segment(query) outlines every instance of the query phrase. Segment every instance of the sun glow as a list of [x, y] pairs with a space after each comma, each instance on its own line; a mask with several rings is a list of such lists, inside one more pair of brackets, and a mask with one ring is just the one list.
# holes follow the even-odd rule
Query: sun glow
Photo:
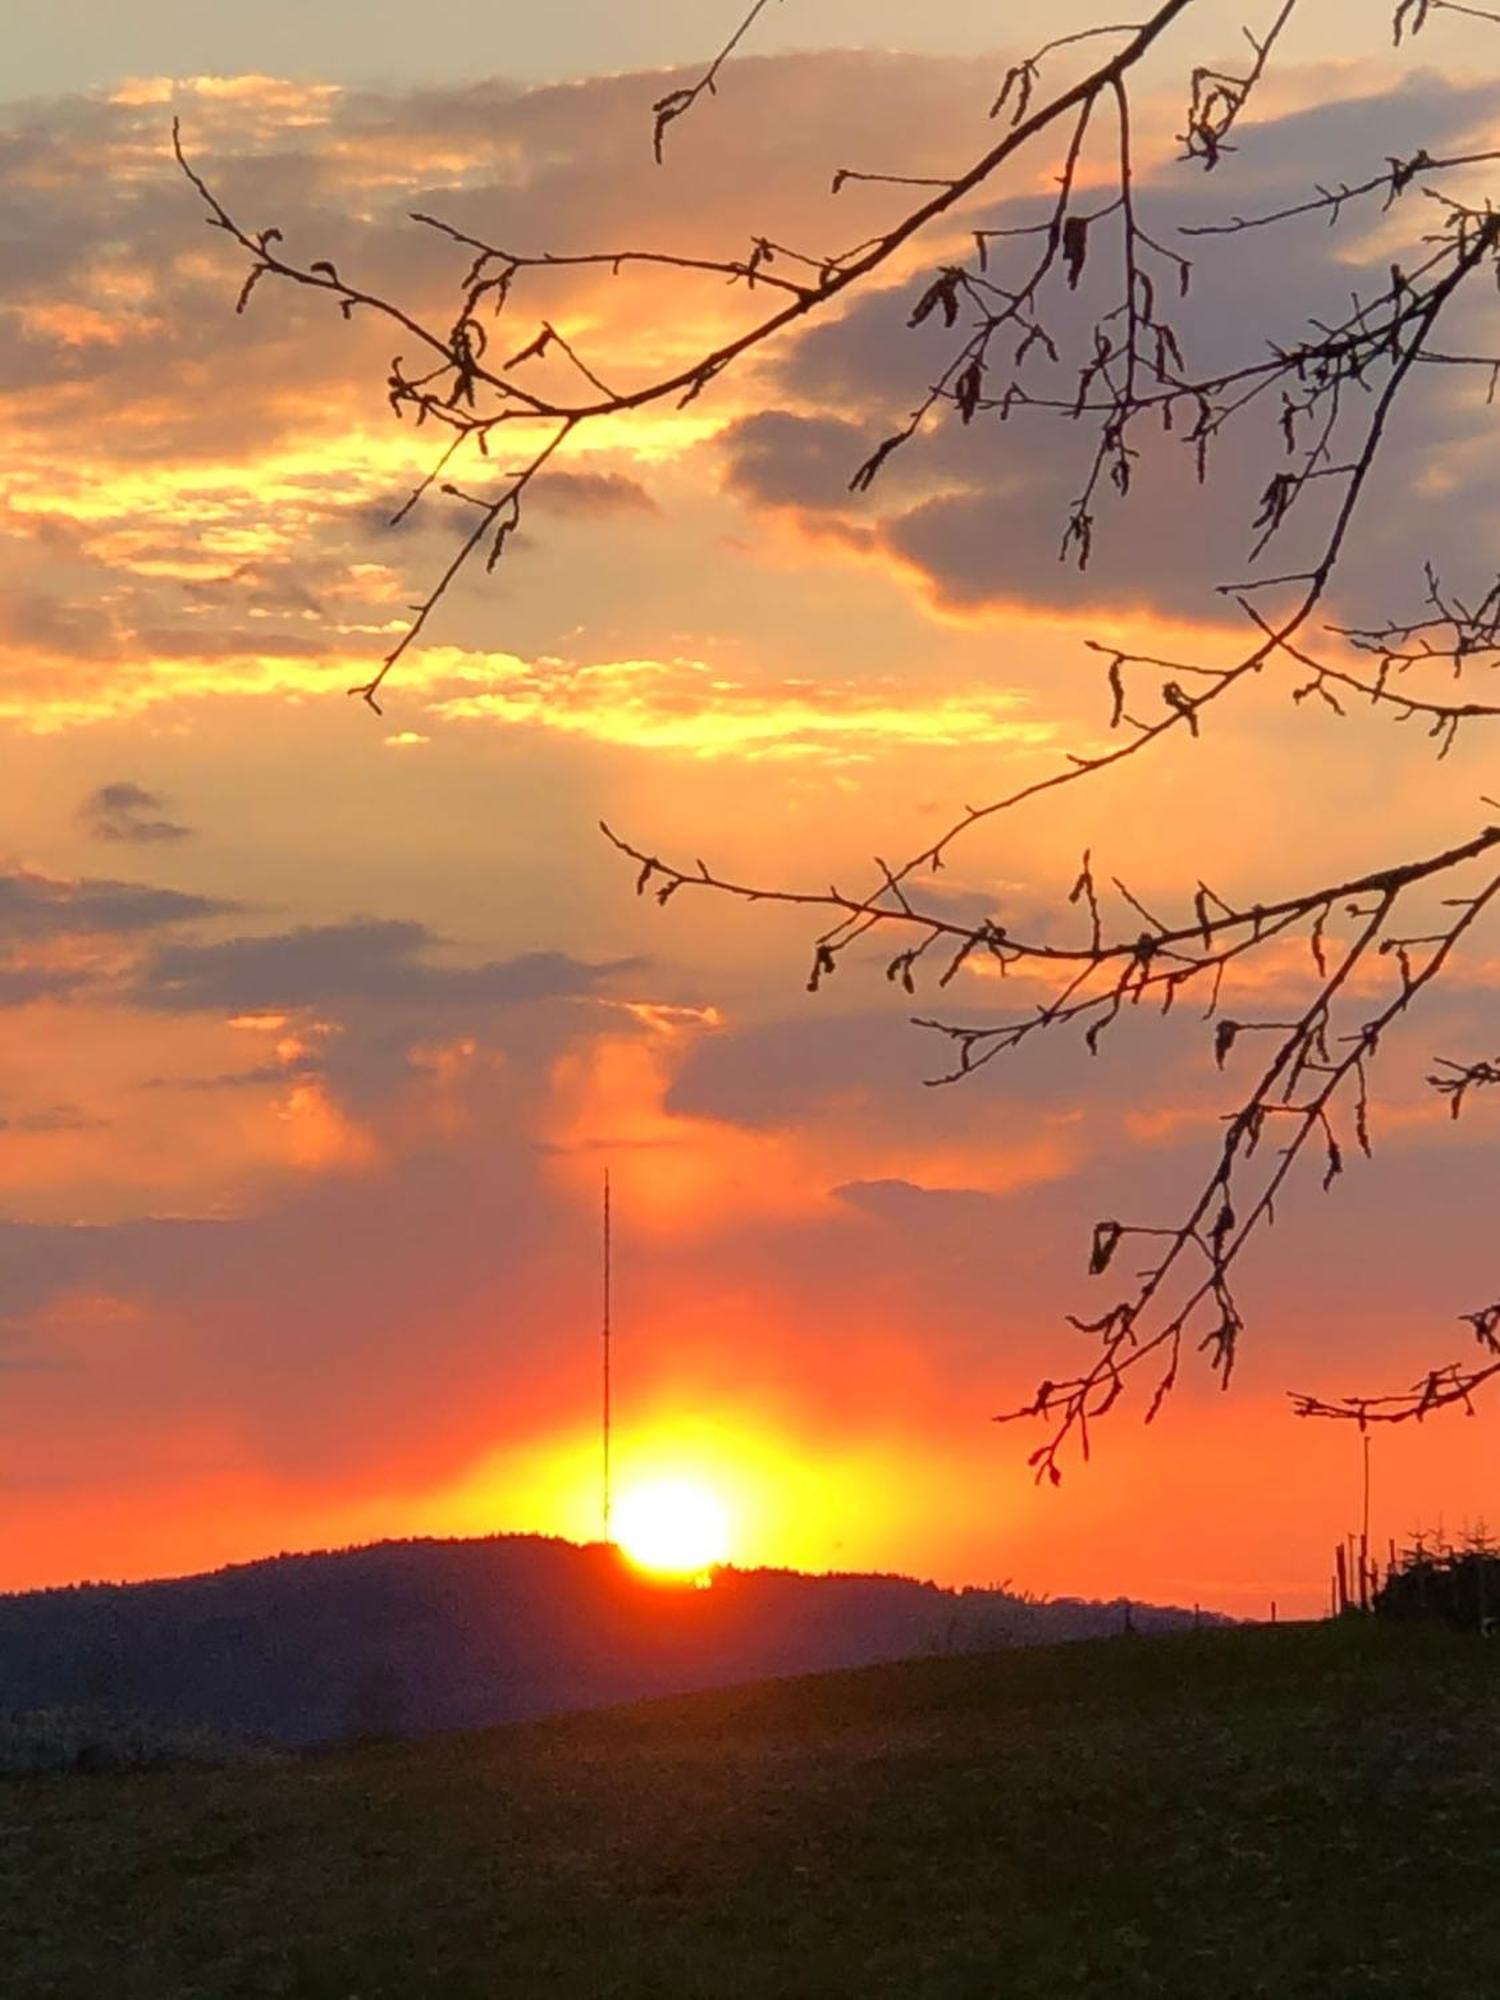
[[710, 1488], [694, 1480], [664, 1479], [636, 1485], [623, 1494], [614, 1513], [615, 1538], [626, 1557], [639, 1567], [664, 1574], [693, 1576], [724, 1562], [729, 1555], [729, 1516], [721, 1500]]

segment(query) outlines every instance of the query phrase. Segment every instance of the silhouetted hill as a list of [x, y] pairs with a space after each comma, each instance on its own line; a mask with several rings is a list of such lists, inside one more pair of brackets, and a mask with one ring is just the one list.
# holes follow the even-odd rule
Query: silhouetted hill
[[[79, 1703], [216, 1728], [289, 1745], [480, 1726], [735, 1682], [916, 1656], [1119, 1632], [1127, 1621], [1125, 1603], [1033, 1602], [1000, 1590], [951, 1591], [903, 1577], [724, 1569], [709, 1588], [661, 1584], [638, 1575], [609, 1548], [530, 1536], [393, 1542], [336, 1552], [283, 1556], [183, 1579], [127, 1585], [94, 1584], [0, 1597], [0, 1709], [19, 1711]], [[1131, 1605], [1129, 1622], [1142, 1631], [1192, 1623], [1192, 1613]]]

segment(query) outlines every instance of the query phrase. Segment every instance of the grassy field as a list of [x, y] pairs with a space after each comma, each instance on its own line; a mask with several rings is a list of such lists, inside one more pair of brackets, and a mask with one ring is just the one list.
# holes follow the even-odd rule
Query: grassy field
[[0, 1995], [124, 2000], [259, 1995], [625, 2000], [760, 1996], [1204, 1996], [1500, 1995], [1500, 1647], [1424, 1634], [1327, 1627], [1283, 1627], [1106, 1641], [818, 1676], [537, 1725], [229, 1771], [25, 1781], [0, 1786]]

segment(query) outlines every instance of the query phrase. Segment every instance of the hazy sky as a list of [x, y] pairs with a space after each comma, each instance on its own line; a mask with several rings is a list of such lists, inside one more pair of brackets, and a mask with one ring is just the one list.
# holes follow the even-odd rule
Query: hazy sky
[[[723, 1488], [741, 1556], [1257, 1608], [1313, 1604], [1357, 1491], [1357, 1438], [1293, 1421], [1283, 1391], [1398, 1386], [1464, 1350], [1456, 1315], [1493, 1297], [1494, 1114], [1479, 1100], [1456, 1127], [1423, 1081], [1434, 1055], [1491, 1049], [1497, 939], [1480, 940], [1380, 1072], [1374, 1162], [1290, 1203], [1244, 1279], [1251, 1326], [1232, 1395], [1192, 1371], [1153, 1431], [1124, 1410], [1058, 1494], [1032, 1488], [1024, 1434], [988, 1422], [1076, 1356], [1092, 1222], [1173, 1215], [1231, 1105], [1201, 1022], [1130, 1018], [1093, 1062], [1075, 1041], [1025, 1051], [959, 1088], [926, 1088], [943, 1059], [911, 1012], [989, 1019], [1010, 1002], [980, 970], [911, 1002], [870, 957], [809, 995], [810, 923], [766, 908], [640, 899], [596, 823], [751, 880], [814, 886], [920, 848], [959, 811], [1102, 741], [1109, 703], [1090, 641], [1212, 656], [1236, 643], [1212, 584], [1235, 565], [1266, 462], [1262, 444], [1227, 454], [1207, 495], [1165, 444], [1129, 509], [1107, 508], [1086, 579], [1055, 560], [1079, 448], [1067, 428], [938, 430], [861, 501], [847, 476], [941, 364], [935, 326], [904, 330], [924, 262], [959, 254], [951, 232], [832, 324], [771, 351], [691, 405], [588, 436], [547, 483], [495, 578], [464, 582], [392, 682], [381, 720], [347, 700], [444, 560], [466, 510], [440, 495], [402, 531], [384, 525], [432, 456], [385, 404], [392, 335], [266, 285], [237, 318], [240, 271], [169, 158], [169, 117], [237, 213], [442, 323], [466, 261], [406, 219], [419, 206], [528, 250], [658, 243], [699, 255], [753, 235], [823, 251], [891, 213], [891, 190], [827, 191], [840, 164], [930, 176], [987, 142], [993, 21], [1066, 25], [1057, 8], [812, 4], [772, 9], [758, 49], [652, 164], [648, 67], [710, 52], [726, 15], [709, 4], [427, 7], [368, 6], [20, 4], [0, 132], [0, 717], [7, 777], [0, 872], [0, 1585], [166, 1570], [389, 1533], [594, 1529], [598, 1188], [606, 1164], [616, 1184], [621, 1477], [688, 1471]], [[1271, 677], [1199, 742], [976, 837], [940, 885], [957, 910], [1052, 923], [1086, 846], [1145, 899], [1181, 905], [1201, 876], [1233, 895], [1270, 895], [1472, 834], [1495, 782], [1477, 737], [1439, 767], [1419, 734], [1294, 704]], [[1243, 7], [1223, 8], [1142, 86], [1143, 199], [1159, 232], [1380, 167], [1392, 152], [1488, 145], [1500, 100], [1484, 45], [1438, 17], [1413, 51], [1351, 40], [1356, 8], [1319, 8], [1214, 182], [1172, 163], [1183, 67], [1223, 52]], [[1419, 600], [1429, 540], [1467, 590], [1494, 580], [1493, 416], [1466, 384], [1442, 380], [1391, 433], [1383, 491], [1350, 551], [1348, 604], [1394, 612]], [[1204, 249], [1182, 326], [1210, 354], [1331, 309], [1420, 225], [1406, 212]], [[547, 315], [625, 378], [681, 361], [745, 309], [718, 283], [585, 271], [517, 288], [515, 346]], [[1484, 1511], [1500, 1410], [1379, 1440], [1376, 1517], [1382, 1534]], [[990, 197], [989, 224], [1030, 218], [1057, 162], [1041, 155]], [[1284, 963], [1243, 1003], [1275, 1010], [1304, 975]]]
[[[709, 56], [735, 25], [738, 0], [551, 0], [543, 6], [517, 0], [434, 0], [417, 18], [392, 0], [190, 0], [13, 0], [7, 38], [8, 95], [18, 96], [108, 85], [123, 76], [257, 72], [367, 84], [469, 80], [488, 75], [554, 79], [688, 62]], [[991, 51], [1056, 35], [1093, 18], [1087, 0], [946, 0], [938, 7], [918, 7], [909, 0], [777, 0], [758, 25], [753, 46], [759, 52], [835, 47], [906, 48], [953, 54]], [[1332, 55], [1352, 41], [1365, 14], [1361, 0], [1326, 0], [1296, 27], [1295, 55]], [[1243, 8], [1236, 0], [1215, 0], [1207, 13], [1225, 47], [1237, 45]]]

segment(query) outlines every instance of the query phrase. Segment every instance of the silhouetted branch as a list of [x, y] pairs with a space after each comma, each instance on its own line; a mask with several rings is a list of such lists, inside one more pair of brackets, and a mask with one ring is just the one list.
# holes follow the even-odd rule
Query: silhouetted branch
[[1452, 1117], [1456, 1119], [1460, 1116], [1466, 1096], [1473, 1089], [1490, 1087], [1500, 1082], [1500, 1060], [1484, 1059], [1461, 1062], [1446, 1058], [1436, 1058], [1437, 1070], [1427, 1079], [1436, 1091], [1447, 1099]]
[[665, 135], [670, 124], [690, 111], [702, 96], [715, 94], [719, 75], [759, 18], [774, 0], [755, 0], [753, 5], [700, 76], [692, 85], [671, 90], [654, 104], [653, 150], [658, 164], [663, 163]]
[[1296, 8], [1297, 0], [1285, 0], [1263, 38], [1257, 39], [1248, 28], [1244, 30], [1254, 61], [1243, 75], [1202, 67], [1193, 70], [1187, 128], [1181, 139], [1185, 158], [1201, 160], [1206, 170], [1212, 170], [1224, 155], [1230, 133], [1264, 74], [1269, 57]]
[[[904, 245], [991, 180], [1005, 163], [1072, 112], [1082, 127], [1097, 100], [1131, 69], [1195, 0], [1163, 0], [1116, 54], [1017, 123], [968, 167], [934, 186], [932, 192], [881, 235], [816, 264], [813, 283], [774, 286], [786, 302], [712, 350], [630, 391], [574, 399], [545, 395], [517, 379], [516, 370], [543, 354], [545, 328], [502, 364], [491, 364], [481, 310], [494, 317], [509, 308], [517, 276], [570, 262], [545, 255], [519, 256], [442, 224], [450, 238], [477, 252], [464, 280], [458, 315], [446, 330], [425, 325], [405, 308], [344, 280], [328, 259], [296, 263], [282, 253], [279, 229], [252, 230], [237, 222], [186, 156], [177, 122], [172, 139], [179, 164], [208, 212], [207, 222], [230, 237], [251, 262], [236, 307], [243, 311], [261, 280], [272, 277], [328, 294], [346, 319], [363, 309], [388, 319], [416, 340], [435, 365], [413, 376], [397, 356], [387, 389], [394, 414], [445, 425], [487, 456], [498, 431], [517, 422], [539, 422], [570, 435], [582, 426], [668, 402], [691, 403], [734, 363], [832, 303], [885, 266]], [[578, 260], [598, 264], [647, 263], [688, 269], [748, 285], [764, 278], [776, 247], [759, 238], [747, 257], [722, 260], [684, 259], [627, 248]], [[417, 610], [415, 621], [368, 682], [352, 690], [371, 704], [387, 676], [463, 569], [487, 541], [487, 531], [473, 531]], [[658, 133], [712, 85], [721, 63], [762, 8], [757, 5], [721, 55], [664, 122], [658, 105]], [[915, 324], [937, 305], [950, 325], [957, 310], [956, 293], [942, 278], [912, 318]], [[494, 526], [506, 521], [526, 482], [510, 484], [492, 501]], [[856, 486], [873, 476], [874, 466], [855, 475]], [[876, 467], [894, 446], [888, 444], [875, 454]], [[549, 430], [548, 456], [558, 441]]]
[[[1100, 1350], [1088, 1369], [1062, 1381], [1044, 1381], [1032, 1402], [997, 1419], [1041, 1418], [1049, 1435], [1030, 1457], [1038, 1478], [1060, 1479], [1060, 1454], [1074, 1440], [1088, 1456], [1090, 1424], [1115, 1406], [1128, 1382], [1144, 1368], [1155, 1383], [1146, 1416], [1150, 1422], [1177, 1379], [1185, 1340], [1192, 1334], [1227, 1388], [1244, 1326], [1231, 1284], [1233, 1269], [1252, 1232], [1269, 1218], [1291, 1170], [1314, 1141], [1323, 1149], [1325, 1191], [1344, 1170], [1344, 1149], [1331, 1114], [1341, 1104], [1356, 1144], [1370, 1151], [1366, 1073], [1385, 1033], [1440, 971], [1461, 938], [1500, 894], [1500, 875], [1473, 896], [1456, 902], [1457, 914], [1432, 944], [1426, 962], [1416, 967], [1407, 954], [1411, 941], [1392, 938], [1387, 926], [1401, 890], [1382, 891], [1311, 1001], [1285, 1029], [1271, 1059], [1229, 1122], [1216, 1164], [1182, 1224], [1166, 1231], [1106, 1221], [1096, 1225], [1089, 1269], [1098, 1276], [1108, 1269], [1120, 1244], [1130, 1237], [1166, 1238], [1167, 1247], [1118, 1301], [1095, 1319], [1071, 1321], [1080, 1331], [1097, 1336]], [[1334, 1029], [1334, 1004], [1372, 952], [1395, 960], [1398, 970], [1392, 994], [1380, 1008], [1339, 1036]], [[1244, 1188], [1263, 1139], [1275, 1122], [1284, 1121], [1290, 1132], [1258, 1184]], [[1174, 1279], [1183, 1287], [1174, 1299], [1167, 1288]]]
[[[1363, 1429], [1374, 1423], [1393, 1424], [1421, 1420], [1432, 1411], [1458, 1406], [1470, 1415], [1475, 1414], [1474, 1394], [1500, 1374], [1500, 1358], [1491, 1358], [1476, 1366], [1453, 1362], [1432, 1370], [1408, 1390], [1381, 1396], [1355, 1395], [1328, 1400], [1302, 1392], [1289, 1392], [1296, 1415], [1354, 1421]], [[1490, 1357], [1500, 1357], [1500, 1299], [1485, 1307], [1459, 1316], [1471, 1329], [1479, 1346]]]
[[1466, 0], [1398, 0], [1394, 14], [1394, 41], [1399, 47], [1404, 34], [1415, 36], [1424, 26], [1433, 13], [1450, 13], [1493, 24], [1500, 24], [1500, 13], [1468, 4]]
[[[921, 1022], [952, 1048], [951, 1083], [1049, 1029], [1076, 1024], [1090, 1051], [1127, 1009], [1201, 998], [1220, 1071], [1251, 1047], [1263, 1053], [1185, 1218], [1168, 1226], [1102, 1219], [1091, 1234], [1089, 1270], [1104, 1277], [1132, 1238], [1150, 1245], [1146, 1266], [1102, 1315], [1072, 1322], [1096, 1341], [1091, 1363], [1011, 1413], [1044, 1423], [1036, 1474], [1057, 1480], [1063, 1455], [1139, 1379], [1156, 1415], [1190, 1340], [1228, 1384], [1243, 1324], [1231, 1284], [1239, 1258], [1302, 1159], [1319, 1156], [1325, 1189], [1370, 1142], [1369, 1072], [1390, 1026], [1414, 1006], [1500, 892], [1500, 877], [1455, 897], [1450, 877], [1493, 853], [1500, 831], [1281, 898], [1227, 900], [1198, 880], [1188, 916], [1158, 917], [1134, 889], [1099, 877], [1088, 854], [1066, 900], [1080, 935], [1026, 934], [998, 914], [971, 925], [924, 903], [922, 885], [978, 825], [1138, 757], [1167, 738], [1198, 739], [1230, 692], [1273, 670], [1288, 674], [1291, 703], [1344, 714], [1356, 702], [1425, 731], [1445, 757], [1462, 729], [1500, 715], [1475, 679], [1500, 665], [1500, 580], [1474, 602], [1444, 587], [1430, 564], [1419, 617], [1319, 626], [1399, 404], [1421, 369], [1477, 370], [1494, 398], [1500, 357], [1438, 344], [1455, 306], [1500, 276], [1500, 213], [1448, 191], [1500, 151], [1395, 156], [1268, 212], [1201, 221], [1170, 240], [1180, 243], [1363, 214], [1422, 221], [1335, 313], [1285, 333], [1267, 321], [1247, 358], [1207, 369], [1191, 365], [1176, 317], [1187, 312], [1194, 265], [1152, 222], [1130, 91], [1139, 65], [1181, 21], [1204, 17], [1196, 0], [1162, 0], [1141, 18], [1070, 31], [1008, 68], [990, 111], [1008, 120], [1002, 136], [950, 175], [840, 167], [833, 194], [856, 182], [901, 191], [902, 212], [877, 234], [823, 256], [759, 235], [723, 258], [629, 246], [585, 252], [515, 251], [425, 212], [414, 217], [468, 258], [451, 320], [438, 325], [349, 281], [327, 260], [293, 261], [276, 230], [241, 226], [173, 141], [208, 219], [248, 260], [238, 311], [267, 277], [325, 294], [344, 317], [373, 312], [396, 328], [418, 360], [394, 359], [386, 386], [395, 417], [434, 426], [444, 443], [397, 518], [437, 488], [475, 509], [471, 527], [360, 694], [370, 705], [468, 564], [502, 558], [537, 473], [588, 427], [694, 399], [780, 338], [829, 319], [934, 233], [943, 247], [913, 290], [906, 323], [948, 336], [949, 351], [896, 424], [850, 472], [850, 491], [865, 493], [929, 427], [1058, 419], [1084, 440], [1079, 483], [1058, 524], [1059, 558], [1088, 567], [1112, 504], [1129, 500], [1147, 440], [1170, 433], [1204, 482], [1221, 444], [1261, 421], [1283, 453], [1245, 524], [1246, 575], [1217, 587], [1246, 625], [1223, 659], [1176, 660], [1096, 642], [1114, 741], [964, 812], [903, 863], [876, 862], [868, 887], [799, 890], [730, 880], [701, 860], [682, 866], [604, 827], [661, 904], [688, 890], [804, 908], [819, 919], [808, 985], [816, 990], [863, 940], [893, 941], [885, 978], [913, 995], [924, 977], [943, 990], [971, 960], [1044, 986], [1036, 1003], [1000, 1022]], [[494, 330], [552, 276], [583, 269], [711, 280], [745, 300], [745, 324], [632, 385], [555, 311], [529, 318], [500, 359]], [[1194, 67], [1180, 142], [1185, 160], [1217, 170], [1292, 21], [1298, 0], [1265, 0], [1243, 68]], [[1439, 1370], [1413, 1397], [1296, 1401], [1303, 1413], [1389, 1422], [1462, 1400], [1500, 1368]], [[1276, 1018], [1225, 1016], [1225, 982], [1298, 939], [1307, 964]], [[704, 71], [655, 102], [653, 144], [707, 95], [771, 1], [755, 0]], [[999, 227], [982, 212], [966, 240], [950, 233], [972, 197], [992, 198], [1001, 173], [1018, 164], [1046, 198]], [[1431, 1081], [1453, 1108], [1500, 1077], [1496, 1063], [1440, 1060]], [[1500, 19], [1456, 0], [1396, 0], [1395, 41], [1419, 34], [1435, 12]], [[1443, 898], [1437, 923], [1414, 931], [1403, 914], [1417, 895]], [[483, 490], [470, 491], [451, 476], [464, 453], [481, 463]], [[1043, 78], [1070, 51], [1090, 67], [1052, 88]], [[1494, 1352], [1498, 1307], [1468, 1317]], [[513, 435], [522, 445], [502, 472], [492, 456]]]

